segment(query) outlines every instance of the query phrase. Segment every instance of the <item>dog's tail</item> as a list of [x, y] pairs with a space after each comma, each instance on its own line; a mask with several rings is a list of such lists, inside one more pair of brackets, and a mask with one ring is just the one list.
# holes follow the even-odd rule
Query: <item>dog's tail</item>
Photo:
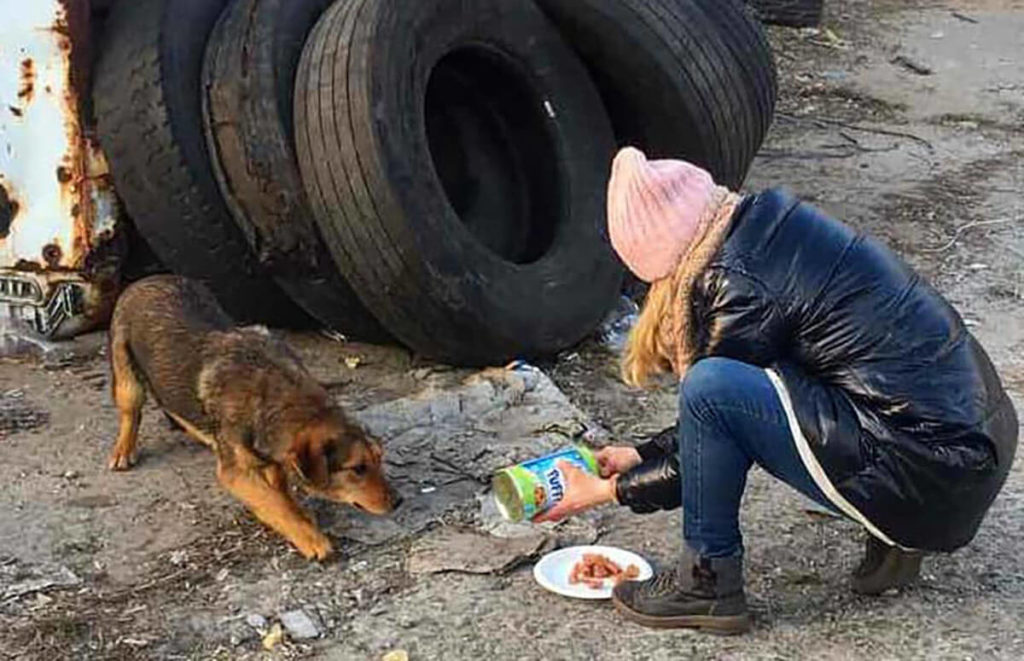
[[107, 347], [111, 370], [111, 396], [116, 404], [119, 398], [119, 386], [123, 397], [124, 390], [134, 390], [144, 388], [142, 378], [131, 351], [127, 330], [127, 325], [119, 317], [116, 309], [110, 324]]

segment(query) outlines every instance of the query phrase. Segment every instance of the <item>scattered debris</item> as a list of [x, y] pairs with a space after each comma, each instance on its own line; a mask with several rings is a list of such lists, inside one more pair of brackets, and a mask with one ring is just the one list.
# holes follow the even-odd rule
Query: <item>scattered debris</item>
[[25, 323], [8, 317], [1, 317], [0, 322], [0, 356], [7, 357], [13, 357], [32, 356], [46, 359], [61, 349], [60, 345], [47, 340]]
[[958, 11], [952, 11], [951, 13], [952, 17], [967, 23], [975, 24], [979, 24], [981, 22], [979, 20]]
[[5, 601], [26, 595], [45, 591], [54, 588], [60, 588], [78, 586], [82, 580], [67, 567], [61, 566], [55, 569], [43, 568], [35, 568], [30, 572], [35, 576], [6, 586], [0, 599]]
[[901, 67], [915, 74], [923, 76], [931, 76], [934, 72], [932, 68], [909, 57], [904, 55], [899, 55], [890, 60], [890, 63]]
[[265, 617], [257, 613], [251, 613], [245, 617], [246, 624], [258, 631], [265, 631], [267, 626], [267, 621]]
[[868, 127], [828, 118], [814, 118], [802, 117], [786, 113], [776, 113], [776, 118], [797, 123], [809, 123], [820, 128], [826, 128], [834, 126], [843, 127], [855, 131], [906, 138], [922, 144], [931, 152], [935, 151], [934, 145], [929, 141], [917, 135], [907, 132], [880, 128]]
[[956, 229], [953, 236], [947, 243], [935, 248], [921, 248], [920, 251], [926, 253], [931, 253], [944, 252], [953, 247], [967, 230], [978, 227], [1002, 224], [1013, 222], [1012, 218], [997, 219], [981, 221], [973, 221], [965, 224]]
[[334, 330], [326, 329], [321, 329], [320, 332], [321, 335], [328, 339], [338, 343], [346, 343], [349, 341], [346, 335], [340, 332]]
[[316, 638], [320, 636], [320, 631], [311, 617], [304, 610], [294, 610], [285, 612], [280, 614], [280, 621], [289, 636], [297, 640], [306, 640]]
[[387, 653], [382, 657], [381, 661], [409, 661], [409, 656], [407, 651], [403, 649], [398, 649]]
[[146, 639], [141, 638], [129, 637], [125, 637], [120, 639], [120, 643], [131, 647], [138, 648], [143, 648], [149, 645], [150, 641]]
[[362, 363], [362, 358], [358, 356], [346, 356], [344, 360], [347, 367], [353, 370], [358, 368]]
[[32, 405], [26, 399], [23, 391], [19, 389], [11, 389], [0, 394], [0, 439], [15, 432], [28, 431], [43, 426], [49, 422], [49, 413]]
[[803, 507], [803, 511], [809, 515], [827, 518], [833, 518], [840, 519], [844, 517], [831, 509], [821, 505], [813, 500], [807, 499]]
[[270, 651], [272, 650], [283, 641], [284, 633], [280, 623], [275, 623], [262, 639], [262, 645], [265, 650]]
[[598, 328], [597, 337], [604, 346], [616, 353], [620, 353], [624, 348], [630, 332], [639, 315], [639, 307], [633, 300], [625, 296], [621, 296], [615, 306], [606, 316]]
[[508, 572], [538, 553], [547, 541], [547, 535], [537, 530], [533, 535], [522, 537], [500, 538], [474, 530], [442, 527], [418, 540], [413, 546], [409, 555], [407, 570], [411, 575], [451, 572], [474, 574], [500, 574]]
[[800, 30], [801, 36], [809, 43], [837, 50], [849, 50], [850, 44], [839, 36], [835, 31], [828, 27], [822, 28], [804, 28]]

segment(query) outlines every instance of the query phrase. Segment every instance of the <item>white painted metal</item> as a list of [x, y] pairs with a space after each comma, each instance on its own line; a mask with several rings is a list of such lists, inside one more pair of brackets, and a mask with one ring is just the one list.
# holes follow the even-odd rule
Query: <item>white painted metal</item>
[[[0, 314], [28, 319], [37, 330], [49, 335], [67, 335], [91, 325], [85, 318], [69, 324], [74, 316], [92, 316], [86, 308], [99, 303], [100, 294], [94, 290], [98, 285], [83, 273], [89, 254], [115, 234], [116, 204], [103, 157], [84, 133], [80, 110], [80, 94], [73, 81], [73, 52], [84, 44], [73, 43], [73, 35], [81, 40], [88, 36], [88, 2], [75, 0], [0, 0]], [[78, 1], [80, 25], [70, 26], [67, 5]]]

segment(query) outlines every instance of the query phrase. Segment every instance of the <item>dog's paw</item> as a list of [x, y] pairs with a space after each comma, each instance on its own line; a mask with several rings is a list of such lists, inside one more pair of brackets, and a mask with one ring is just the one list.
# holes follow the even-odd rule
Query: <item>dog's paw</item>
[[108, 469], [114, 471], [124, 471], [130, 469], [136, 462], [136, 452], [125, 452], [115, 449], [108, 459]]
[[333, 548], [329, 538], [317, 530], [312, 530], [309, 534], [300, 539], [295, 540], [294, 543], [298, 551], [306, 558], [310, 560], [323, 561], [330, 557], [333, 553]]

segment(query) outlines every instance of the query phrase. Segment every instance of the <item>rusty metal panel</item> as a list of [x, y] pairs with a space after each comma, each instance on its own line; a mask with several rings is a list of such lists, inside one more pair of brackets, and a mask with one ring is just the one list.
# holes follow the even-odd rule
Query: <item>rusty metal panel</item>
[[[88, 91], [89, 4], [87, 0], [0, 0], [0, 303], [27, 305], [25, 296], [14, 297], [12, 292], [33, 290], [36, 319], [74, 283], [77, 299], [97, 308], [77, 312], [98, 321], [107, 305], [100, 300], [113, 295], [110, 283], [96, 280], [111, 277], [109, 269], [98, 269], [95, 255], [108, 253], [103, 244], [113, 242], [117, 228], [117, 207], [105, 160], [85, 125], [81, 110]], [[11, 310], [17, 316], [26, 317], [27, 310]], [[47, 334], [60, 334], [55, 329], [49, 327]], [[19, 283], [34, 282], [34, 288]], [[87, 290], [99, 288], [106, 294]]]

